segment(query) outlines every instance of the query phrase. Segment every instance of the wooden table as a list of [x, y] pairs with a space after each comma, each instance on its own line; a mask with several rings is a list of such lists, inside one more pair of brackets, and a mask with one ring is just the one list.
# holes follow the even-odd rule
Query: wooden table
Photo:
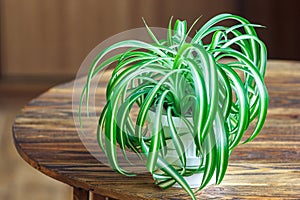
[[[135, 200], [148, 199], [190, 199], [184, 190], [176, 188], [163, 190], [153, 185], [153, 180], [149, 174], [144, 174], [133, 178], [114, 173], [111, 169], [98, 161], [85, 149], [75, 129], [72, 113], [72, 92], [73, 82], [54, 87], [30, 102], [16, 118], [13, 127], [13, 134], [15, 145], [22, 158], [35, 168], [45, 174], [74, 187], [74, 199], [87, 200], [91, 194], [96, 199], [110, 199]], [[231, 156], [227, 174], [221, 185], [208, 187], [197, 194], [198, 199], [218, 198], [229, 199], [233, 198], [242, 199], [283, 199], [300, 199], [300, 75], [300, 62], [284, 61], [268, 61], [266, 81], [270, 97], [270, 104], [266, 124], [260, 135], [251, 143], [237, 147]]]

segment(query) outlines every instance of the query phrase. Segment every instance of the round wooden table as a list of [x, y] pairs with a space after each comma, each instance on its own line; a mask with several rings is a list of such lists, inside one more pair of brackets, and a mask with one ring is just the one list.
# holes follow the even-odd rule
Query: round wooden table
[[[94, 158], [86, 149], [79, 137], [74, 125], [72, 110], [72, 96], [73, 82], [54, 87], [31, 101], [25, 106], [20, 115], [16, 117], [13, 127], [13, 135], [16, 148], [23, 159], [36, 169], [49, 176], [73, 187], [74, 199], [88, 200], [90, 195], [94, 195], [94, 199], [119, 199], [126, 200], [159, 199], [190, 199], [183, 189], [171, 188], [167, 190], [163, 190], [154, 185], [151, 176], [147, 173], [134, 177], [126, 177], [116, 173], [111, 169]], [[262, 132], [252, 143], [239, 146], [231, 155], [227, 173], [221, 185], [213, 185], [197, 193], [197, 198], [201, 199], [216, 198], [230, 199], [235, 198], [239, 199], [288, 198], [300, 199], [300, 114], [300, 62], [284, 61], [269, 61], [266, 76], [266, 82], [270, 97], [270, 104], [266, 123]]]

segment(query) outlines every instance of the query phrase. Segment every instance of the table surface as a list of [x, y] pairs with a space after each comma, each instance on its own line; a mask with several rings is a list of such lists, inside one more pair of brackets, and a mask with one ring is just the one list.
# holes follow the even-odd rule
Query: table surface
[[[183, 189], [175, 188], [163, 190], [154, 185], [151, 176], [147, 174], [141, 174], [136, 177], [126, 177], [116, 173], [108, 167], [101, 163], [90, 154], [82, 143], [75, 128], [72, 112], [72, 93], [73, 83], [69, 82], [50, 89], [30, 102], [23, 109], [21, 114], [16, 117], [13, 127], [13, 135], [16, 148], [23, 159], [36, 169], [47, 175], [74, 187], [113, 198], [125, 200], [158, 199], [191, 199]], [[226, 176], [221, 184], [209, 186], [196, 194], [198, 199], [217, 198], [229, 199], [233, 198], [252, 199], [260, 198], [273, 199], [289, 198], [300, 199], [300, 75], [300, 62], [272, 60], [268, 62], [266, 78], [266, 82], [270, 97], [270, 103], [266, 123], [261, 133], [253, 142], [238, 146], [231, 155]]]

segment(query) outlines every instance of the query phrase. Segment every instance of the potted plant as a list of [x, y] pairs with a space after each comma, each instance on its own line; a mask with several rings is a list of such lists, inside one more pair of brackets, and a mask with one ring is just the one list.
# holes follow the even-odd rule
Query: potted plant
[[[252, 24], [244, 18], [230, 14], [221, 14], [214, 17], [201, 27], [192, 38], [187, 39], [191, 29], [188, 30], [186, 21], [177, 20], [172, 30], [172, 18], [168, 27], [167, 39], [159, 41], [147, 25], [145, 25], [153, 42], [147, 43], [137, 40], [127, 40], [116, 43], [106, 48], [97, 55], [89, 70], [80, 100], [79, 117], [82, 113], [82, 105], [88, 106], [91, 81], [101, 70], [110, 65], [115, 65], [106, 89], [106, 103], [99, 118], [97, 134], [99, 145], [107, 157], [110, 165], [115, 171], [125, 175], [134, 175], [121, 167], [117, 155], [117, 148], [121, 149], [124, 158], [127, 159], [127, 152], [134, 152], [145, 164], [148, 171], [152, 174], [156, 184], [163, 189], [178, 184], [195, 200], [195, 196], [192, 187], [204, 188], [214, 176], [215, 183], [219, 185], [225, 174], [229, 157], [234, 148], [243, 140], [243, 143], [249, 142], [255, 138], [262, 129], [266, 116], [268, 104], [268, 95], [264, 80], [267, 56], [265, 44], [256, 36], [255, 27], [261, 26]], [[103, 59], [110, 51], [126, 48], [126, 50], [113, 56]], [[238, 23], [230, 27], [219, 25], [225, 20], [232, 20]], [[245, 140], [243, 137], [251, 123], [254, 127]], [[196, 177], [197, 184], [188, 182], [191, 177]]]

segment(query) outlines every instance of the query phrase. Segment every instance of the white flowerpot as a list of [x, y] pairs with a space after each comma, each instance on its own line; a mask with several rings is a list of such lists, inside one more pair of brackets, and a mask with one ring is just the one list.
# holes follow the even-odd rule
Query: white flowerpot
[[[197, 169], [201, 161], [199, 157], [196, 156], [196, 147], [194, 143], [194, 139], [192, 135], [189, 131], [187, 126], [180, 118], [176, 117], [172, 117], [178, 135], [181, 135], [180, 138], [184, 146], [186, 157], [186, 169]], [[172, 138], [166, 141], [167, 155], [163, 158], [174, 166], [180, 166], [182, 165], [173, 143]], [[190, 186], [192, 188], [196, 188], [200, 187], [203, 175], [203, 173], [198, 173], [184, 178]], [[168, 123], [166, 115], [162, 115], [162, 124], [164, 132], [166, 138], [171, 137]], [[155, 117], [156, 113], [152, 111], [149, 111], [148, 114], [152, 122]], [[209, 183], [209, 185], [213, 184], [215, 179], [215, 173], [214, 176]], [[182, 187], [178, 184], [176, 184], [172, 187]], [[192, 123], [192, 118], [186, 118]]]

